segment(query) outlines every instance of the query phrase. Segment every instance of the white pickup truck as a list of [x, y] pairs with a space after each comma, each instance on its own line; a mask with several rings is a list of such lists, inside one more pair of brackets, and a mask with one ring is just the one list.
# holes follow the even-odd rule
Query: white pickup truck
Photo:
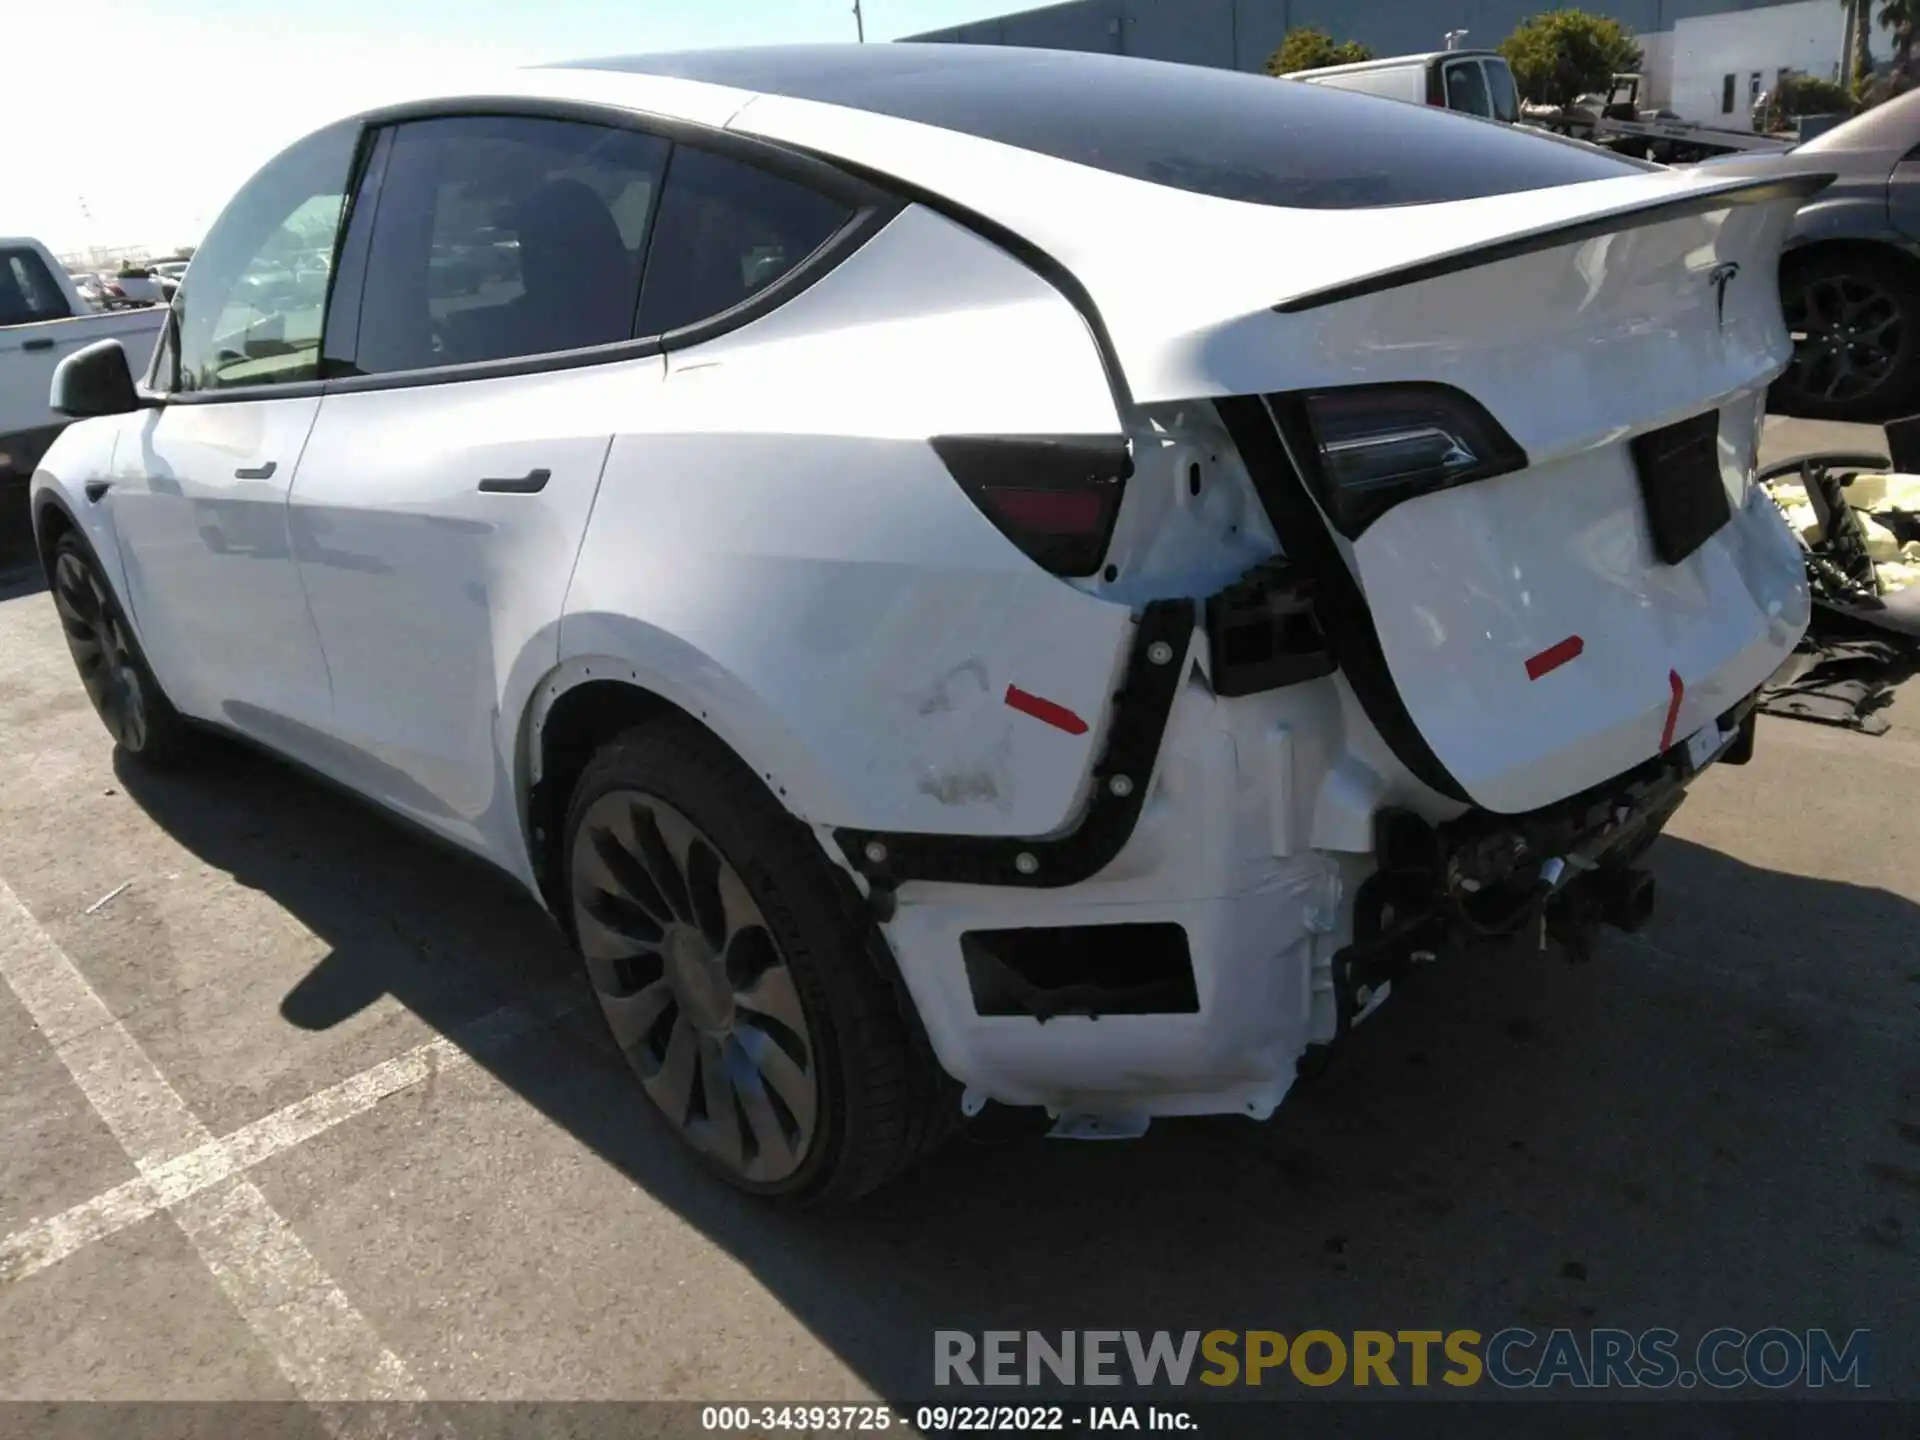
[[136, 376], [145, 370], [167, 312], [158, 307], [102, 312], [83, 300], [64, 268], [35, 239], [0, 237], [0, 490], [27, 484], [38, 461], [67, 422], [51, 411], [49, 397], [53, 369], [64, 356], [105, 337], [121, 341]]

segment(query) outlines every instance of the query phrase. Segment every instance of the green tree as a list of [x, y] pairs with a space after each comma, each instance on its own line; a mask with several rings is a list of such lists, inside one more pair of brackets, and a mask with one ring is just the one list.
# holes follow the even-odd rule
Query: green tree
[[1915, 40], [1916, 9], [1913, 0], [1882, 0], [1877, 17], [1880, 25], [1891, 32], [1895, 46], [1894, 69], [1910, 73], [1913, 63], [1913, 51]]
[[1787, 74], [1769, 93], [1763, 125], [1768, 130], [1785, 129], [1796, 117], [1818, 115], [1851, 115], [1856, 108], [1853, 98], [1845, 86], [1823, 78], [1802, 74]]
[[1608, 91], [1613, 73], [1638, 71], [1642, 54], [1631, 33], [1616, 20], [1573, 9], [1560, 9], [1537, 15], [1523, 23], [1498, 46], [1513, 72], [1521, 94], [1530, 101], [1551, 105], [1567, 105], [1582, 93]]
[[1327, 32], [1313, 27], [1294, 27], [1287, 32], [1280, 48], [1270, 56], [1266, 67], [1268, 75], [1279, 76], [1336, 65], [1363, 62], [1373, 58], [1373, 52], [1368, 46], [1356, 41], [1335, 42]]
[[[1877, 22], [1891, 32], [1895, 52], [1892, 64], [1880, 73], [1863, 72], [1856, 80], [1855, 91], [1863, 108], [1870, 108], [1914, 88], [1916, 80], [1914, 48], [1916, 40], [1916, 20], [1920, 18], [1920, 7], [1911, 0], [1880, 0], [1877, 9]], [[1873, 0], [1863, 0], [1863, 4], [1871, 8]]]
[[1846, 29], [1848, 51], [1843, 70], [1843, 80], [1852, 86], [1856, 96], [1867, 82], [1872, 68], [1870, 45], [1873, 0], [1841, 0], [1842, 7], [1847, 12]]

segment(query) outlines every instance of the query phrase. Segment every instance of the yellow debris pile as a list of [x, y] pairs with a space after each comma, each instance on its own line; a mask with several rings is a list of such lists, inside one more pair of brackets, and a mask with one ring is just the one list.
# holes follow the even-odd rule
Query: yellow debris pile
[[[1883, 589], [1890, 593], [1920, 581], [1920, 541], [1901, 542], [1894, 531], [1877, 518], [1895, 511], [1920, 515], [1920, 475], [1858, 475], [1846, 489], [1849, 504], [1859, 513], [1866, 535], [1868, 554], [1875, 564]], [[1766, 487], [1785, 513], [1789, 526], [1810, 545], [1819, 545], [1823, 535], [1813, 507], [1802, 484], [1782, 480]]]

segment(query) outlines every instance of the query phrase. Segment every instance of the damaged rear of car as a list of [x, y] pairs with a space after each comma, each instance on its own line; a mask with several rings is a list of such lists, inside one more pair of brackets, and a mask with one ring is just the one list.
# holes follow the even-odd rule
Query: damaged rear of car
[[[1005, 326], [974, 340], [953, 395], [901, 400], [939, 465], [939, 488], [971, 506], [931, 593], [863, 611], [872, 627], [859, 665], [815, 637], [798, 648], [833, 656], [834, 721], [861, 727], [843, 780], [823, 745], [817, 782], [779, 790], [863, 896], [936, 1059], [975, 1112], [989, 1101], [1047, 1109], [1065, 1134], [1134, 1134], [1156, 1115], [1271, 1114], [1300, 1072], [1386, 997], [1393, 982], [1464, 935], [1553, 934], [1579, 949], [1602, 923], [1638, 928], [1654, 906], [1641, 859], [1702, 769], [1752, 752], [1754, 694], [1793, 649], [1810, 611], [1801, 554], [1752, 476], [1766, 392], [1792, 352], [1772, 278], [1784, 233], [1820, 174], [1714, 181], [1486, 123], [1314, 87], [1094, 56], [886, 47], [886, 53], [760, 52], [596, 62], [596, 67], [734, 87], [748, 95], [727, 128], [821, 158], [899, 196], [907, 209], [844, 267], [898, 280], [888, 248], [920, 224], [956, 297], [976, 282], [967, 255], [1011, 257], [1085, 328], [1038, 387], [1020, 357], [1042, 343], [1025, 290], [1009, 283], [967, 303]], [[837, 325], [839, 374], [915, 383], [872, 306]], [[918, 476], [895, 491], [863, 490], [862, 585], [908, 555], [867, 555], [868, 535], [911, 535]], [[729, 365], [820, 343], [803, 297], [781, 329], [741, 331]], [[789, 670], [792, 724], [827, 705]], [[968, 571], [985, 520], [1007, 559]], [[589, 537], [576, 592], [608, 572]], [[834, 431], [826, 397], [793, 430]], [[919, 333], [933, 346], [953, 317], [927, 311]]]

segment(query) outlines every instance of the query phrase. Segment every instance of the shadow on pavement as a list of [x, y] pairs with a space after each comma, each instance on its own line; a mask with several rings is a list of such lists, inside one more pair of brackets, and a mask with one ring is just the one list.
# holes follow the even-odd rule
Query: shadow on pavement
[[[1885, 891], [1764, 871], [1671, 837], [1655, 851], [1667, 912], [1647, 938], [1609, 937], [1593, 963], [1576, 967], [1524, 944], [1451, 958], [1366, 1024], [1331, 1073], [1264, 1126], [1229, 1119], [1160, 1124], [1134, 1145], [958, 1142], [850, 1215], [794, 1215], [740, 1198], [704, 1173], [653, 1118], [590, 1009], [558, 1023], [553, 1039], [578, 1062], [556, 1064], [552, 1046], [524, 1045], [481, 1062], [531, 1104], [725, 1248], [872, 1387], [897, 1398], [928, 1393], [935, 1329], [1498, 1328], [1505, 1326], [1871, 1326], [1920, 1338], [1911, 1280], [1920, 1239], [1910, 1190], [1920, 1151], [1896, 1132], [1915, 1118], [1914, 1003], [1920, 999], [1919, 909]], [[125, 790], [198, 857], [271, 896], [333, 950], [283, 1002], [283, 1017], [302, 1028], [327, 1028], [387, 992], [444, 1032], [501, 1000], [560, 985], [589, 994], [545, 915], [509, 882], [253, 752], [220, 745], [198, 773], [170, 777], [119, 764]], [[1912, 1345], [1888, 1342], [1882, 1352], [1913, 1382]]]
[[26, 486], [21, 484], [0, 485], [0, 602], [46, 589], [45, 578], [33, 549]]

